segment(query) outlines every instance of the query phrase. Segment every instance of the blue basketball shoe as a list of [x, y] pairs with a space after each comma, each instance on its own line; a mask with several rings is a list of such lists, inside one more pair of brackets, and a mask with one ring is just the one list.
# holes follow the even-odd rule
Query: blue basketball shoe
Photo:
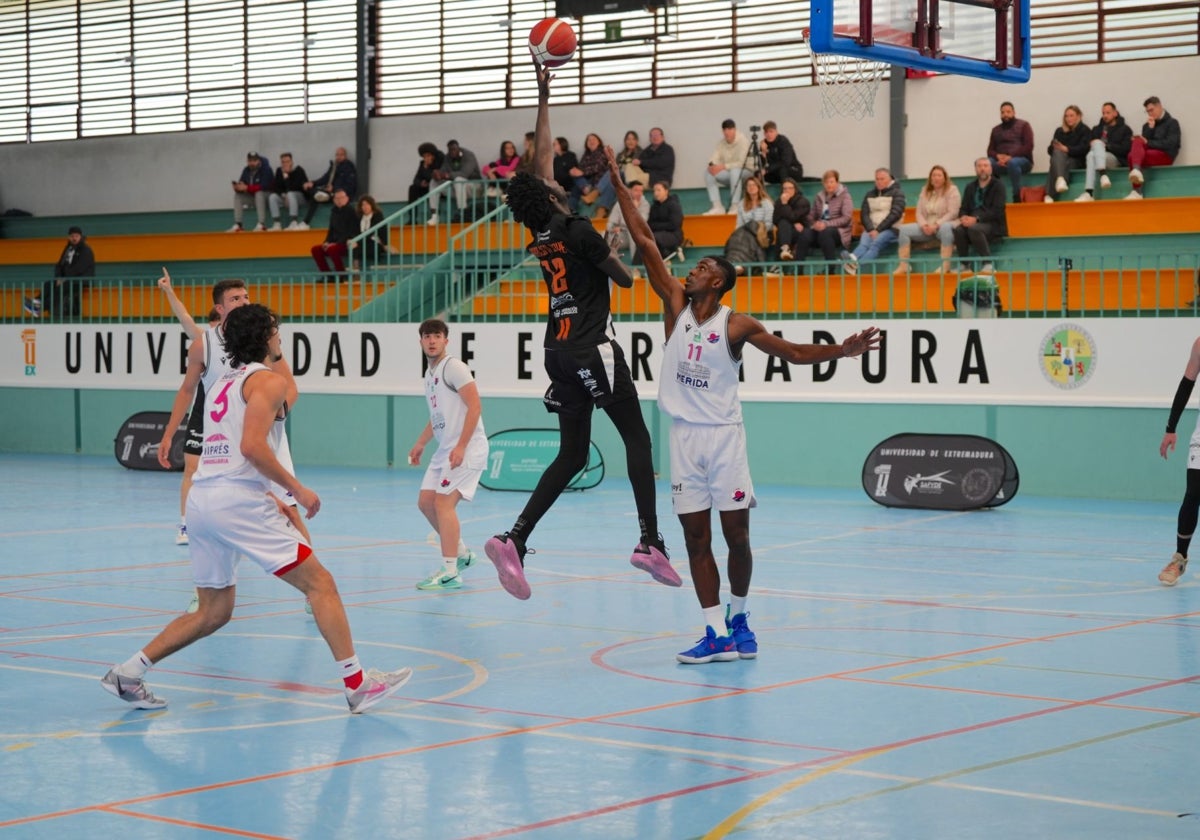
[[733, 639], [727, 635], [718, 637], [711, 626], [707, 626], [705, 636], [692, 648], [677, 655], [677, 661], [684, 664], [704, 664], [715, 661], [730, 661], [738, 659], [739, 655]]
[[748, 612], [730, 616], [727, 606], [726, 625], [728, 632], [734, 643], [740, 659], [753, 659], [757, 657], [758, 648], [755, 635], [747, 625]]

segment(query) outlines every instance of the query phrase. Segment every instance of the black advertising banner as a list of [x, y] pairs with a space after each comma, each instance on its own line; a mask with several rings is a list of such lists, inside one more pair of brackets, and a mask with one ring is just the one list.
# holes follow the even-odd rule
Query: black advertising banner
[[[164, 471], [157, 459], [157, 449], [170, 416], [168, 412], [147, 411], [134, 414], [123, 423], [114, 441], [114, 455], [121, 465], [134, 470]], [[172, 471], [182, 471], [184, 467], [184, 444], [187, 434], [186, 425], [182, 425], [175, 431], [169, 456]]]
[[1013, 457], [999, 444], [987, 438], [973, 435], [903, 433], [888, 438], [873, 449], [864, 463], [862, 477], [864, 491], [875, 501], [883, 506], [943, 510], [966, 510], [1003, 505], [1015, 495], [1019, 485], [1019, 474]]
[[[559, 453], [559, 429], [511, 429], [489, 435], [489, 463], [480, 482], [486, 489], [529, 492], [534, 489], [545, 470]], [[567, 490], [585, 490], [597, 486], [605, 474], [603, 457], [595, 443], [590, 441], [587, 466], [570, 481]]]

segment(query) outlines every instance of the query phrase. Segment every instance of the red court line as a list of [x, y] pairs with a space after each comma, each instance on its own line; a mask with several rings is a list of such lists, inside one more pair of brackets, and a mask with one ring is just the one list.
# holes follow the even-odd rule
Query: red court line
[[271, 835], [202, 823], [184, 820], [132, 811], [116, 807], [101, 807], [95, 810], [108, 813], [184, 827], [248, 838], [255, 838], [255, 840], [289, 840], [283, 836]]

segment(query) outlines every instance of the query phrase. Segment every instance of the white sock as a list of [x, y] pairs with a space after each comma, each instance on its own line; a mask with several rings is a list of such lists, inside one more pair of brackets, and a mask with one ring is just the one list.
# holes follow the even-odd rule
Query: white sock
[[453, 556], [447, 557], [442, 557], [445, 573], [452, 575], [458, 575], [457, 564], [457, 557]]
[[730, 617], [736, 615], [746, 613], [746, 603], [748, 596], [736, 596], [731, 593], [730, 602]]
[[719, 637], [728, 635], [724, 620], [725, 612], [724, 608], [720, 605], [703, 609], [706, 624], [713, 628], [715, 634]]
[[141, 678], [153, 663], [148, 659], [143, 651], [140, 650], [125, 662], [119, 665], [116, 669], [121, 675], [133, 678]]
[[458, 543], [457, 552], [457, 556], [466, 556], [470, 550], [463, 540], [461, 538]]
[[186, 516], [182, 516], [180, 522], [181, 526], [186, 527]]

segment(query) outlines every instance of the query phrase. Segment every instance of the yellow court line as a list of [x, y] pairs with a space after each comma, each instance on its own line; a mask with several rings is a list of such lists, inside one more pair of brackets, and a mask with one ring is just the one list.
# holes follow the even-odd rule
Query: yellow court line
[[997, 657], [995, 658], [954, 664], [937, 668], [903, 674], [888, 678], [895, 681], [926, 676], [933, 674], [952, 671], [977, 666], [993, 664], [1004, 661], [1004, 657]]

